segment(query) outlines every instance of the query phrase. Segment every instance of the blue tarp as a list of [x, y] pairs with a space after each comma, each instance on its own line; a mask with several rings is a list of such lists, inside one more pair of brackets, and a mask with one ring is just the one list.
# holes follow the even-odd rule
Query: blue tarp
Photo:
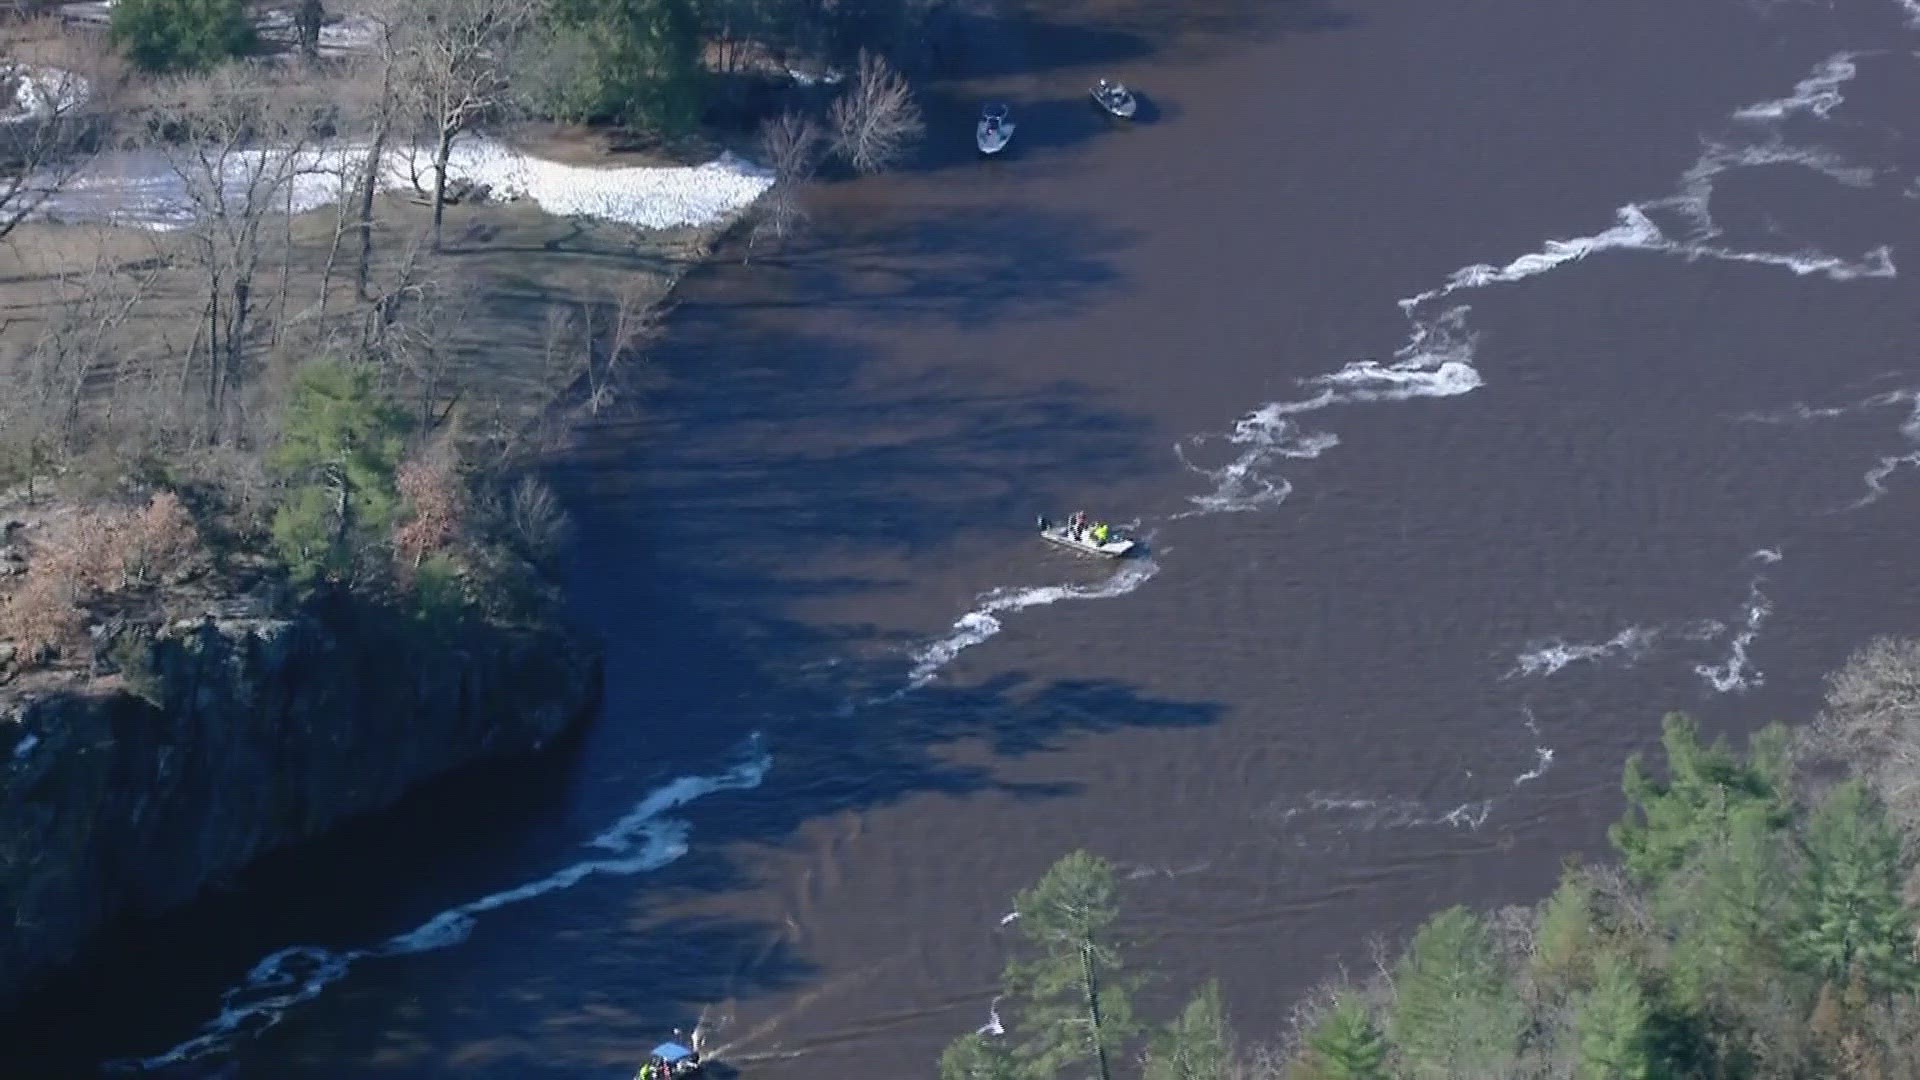
[[652, 1056], [669, 1064], [674, 1063], [693, 1056], [693, 1052], [688, 1048], [676, 1043], [663, 1043], [652, 1050]]

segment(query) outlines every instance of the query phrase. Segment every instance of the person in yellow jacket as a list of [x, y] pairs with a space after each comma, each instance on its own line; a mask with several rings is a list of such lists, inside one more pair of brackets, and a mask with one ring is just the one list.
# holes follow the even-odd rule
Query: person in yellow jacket
[[1096, 523], [1092, 531], [1094, 542], [1097, 544], [1103, 545], [1107, 543], [1110, 535], [1110, 531], [1108, 525], [1103, 523]]

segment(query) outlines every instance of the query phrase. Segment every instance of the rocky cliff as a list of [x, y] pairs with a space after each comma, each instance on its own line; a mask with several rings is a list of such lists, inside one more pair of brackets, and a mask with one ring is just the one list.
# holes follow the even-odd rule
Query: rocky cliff
[[469, 626], [429, 636], [397, 613], [344, 608], [286, 619], [244, 616], [96, 630], [94, 673], [0, 698], [0, 1001], [18, 994], [38, 976], [71, 958], [104, 923], [120, 915], [154, 913], [190, 900], [203, 888], [270, 850], [312, 837], [351, 816], [382, 808], [427, 778], [486, 757], [538, 748], [593, 706], [599, 689], [599, 655], [564, 630]]

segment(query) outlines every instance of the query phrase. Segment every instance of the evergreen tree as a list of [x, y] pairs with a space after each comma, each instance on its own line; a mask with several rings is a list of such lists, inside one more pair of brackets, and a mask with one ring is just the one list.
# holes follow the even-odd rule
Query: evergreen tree
[[369, 370], [332, 362], [310, 364], [300, 372], [286, 412], [282, 442], [269, 457], [271, 468], [294, 485], [271, 525], [275, 547], [296, 581], [304, 584], [348, 568], [361, 545], [374, 537], [384, 536], [397, 505], [396, 472], [403, 450], [410, 415], [380, 394]]
[[1305, 1058], [1295, 1073], [1297, 1080], [1390, 1080], [1387, 1066], [1388, 1048], [1387, 1041], [1364, 1004], [1351, 998], [1342, 998], [1320, 1020], [1307, 1037]]
[[150, 70], [205, 69], [225, 59], [252, 51], [257, 42], [254, 26], [242, 0], [118, 0], [111, 11], [110, 37], [137, 64]]
[[698, 14], [693, 0], [556, 0], [550, 13], [548, 42], [536, 61], [545, 68], [536, 81], [543, 89], [541, 106], [561, 119], [577, 121], [610, 120], [670, 133], [687, 131], [699, 118], [702, 78]]
[[1791, 819], [1789, 736], [1783, 727], [1775, 724], [1754, 735], [1744, 759], [1720, 740], [1709, 747], [1701, 744], [1696, 722], [1681, 714], [1669, 714], [1663, 721], [1663, 740], [1669, 777], [1664, 783], [1649, 776], [1639, 755], [1631, 757], [1625, 769], [1623, 786], [1630, 804], [1628, 814], [1608, 832], [1631, 874], [1649, 884], [1678, 868], [1705, 840], [1725, 833], [1730, 818], [1750, 807], [1759, 809], [1775, 829], [1785, 827]]
[[1390, 1035], [1416, 1080], [1485, 1076], [1498, 1073], [1514, 1057], [1526, 1018], [1525, 1010], [1505, 976], [1495, 944], [1483, 922], [1467, 908], [1456, 906], [1433, 918], [1416, 934], [1394, 978], [1397, 994]]
[[1580, 1080], [1649, 1080], [1653, 1072], [1652, 1009], [1632, 967], [1618, 956], [1604, 955], [1594, 964], [1593, 987], [1582, 995], [1575, 1018]]
[[1832, 981], [1843, 982], [1856, 973], [1872, 990], [1909, 990], [1920, 984], [1914, 958], [1914, 917], [1901, 903], [1901, 887], [1906, 869], [1899, 836], [1889, 822], [1883, 805], [1862, 782], [1850, 781], [1833, 790], [1811, 817], [1805, 838], [1806, 870], [1797, 890], [1798, 926], [1794, 941], [1796, 954], [1806, 968]]
[[951, 1043], [941, 1055], [938, 1073], [940, 1080], [1021, 1080], [1020, 1070], [1006, 1043], [1000, 1038], [977, 1032], [962, 1036]]
[[1112, 1059], [1137, 1031], [1119, 954], [1109, 935], [1117, 915], [1116, 888], [1111, 864], [1084, 851], [1076, 851], [1057, 862], [1032, 889], [1020, 893], [1015, 902], [1022, 934], [1040, 955], [1031, 960], [1010, 965], [1005, 980], [1022, 1005], [1019, 1028], [1024, 1038], [1017, 1050], [1031, 1075], [1050, 1079], [1075, 1063], [1089, 1068], [1097, 1080], [1112, 1080]]
[[1727, 821], [1725, 834], [1693, 852], [1687, 863], [1662, 881], [1653, 903], [1673, 942], [1667, 966], [1671, 995], [1682, 1005], [1698, 1011], [1714, 1000], [1754, 999], [1782, 986], [1784, 978], [1780, 942], [1790, 914], [1787, 903], [1792, 879], [1784, 837], [1764, 808], [1751, 804]]
[[1227, 1080], [1232, 1063], [1232, 1038], [1217, 983], [1209, 983], [1189, 1001], [1180, 1016], [1156, 1035], [1150, 1048], [1144, 1073], [1145, 1080]]
[[1535, 928], [1534, 947], [1530, 963], [1533, 982], [1549, 995], [1556, 995], [1584, 985], [1588, 978], [1597, 937], [1594, 921], [1592, 885], [1584, 871], [1570, 867], [1563, 874], [1559, 885], [1542, 908]]

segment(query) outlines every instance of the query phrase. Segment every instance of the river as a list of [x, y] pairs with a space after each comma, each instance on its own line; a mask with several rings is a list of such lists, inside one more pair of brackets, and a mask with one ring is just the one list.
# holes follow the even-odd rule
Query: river
[[[1119, 864], [1136, 962], [1157, 973], [1142, 1010], [1164, 1015], [1200, 980], [1217, 977], [1246, 1037], [1276, 1037], [1300, 993], [1447, 904], [1531, 902], [1549, 888], [1565, 854], [1602, 855], [1625, 757], [1654, 743], [1661, 712], [1684, 708], [1729, 734], [1815, 711], [1824, 673], [1873, 633], [1912, 631], [1920, 391], [1906, 253], [1914, 251], [1920, 32], [1898, 0], [1613, 0], [1098, 2], [990, 28], [970, 80], [929, 90], [932, 150], [906, 174], [824, 188], [810, 237], [783, 251], [696, 274], [660, 348], [644, 406], [598, 422], [557, 477], [579, 522], [573, 595], [610, 642], [606, 716], [552, 761], [442, 787], [337, 840], [246, 874], [233, 893], [130, 938], [119, 962], [52, 995], [32, 1019], [46, 1076], [129, 1055], [198, 1076], [621, 1077], [657, 1038], [704, 1015], [714, 1044], [755, 1079], [929, 1075], [940, 1045], [989, 1021], [1012, 895], [1068, 849], [1086, 846]], [[1148, 558], [1096, 566], [1044, 548], [1031, 521], [1077, 509], [1138, 524]], [[1006, 160], [975, 162], [966, 135], [980, 101], [1007, 100], [1020, 128]], [[1084, 87], [1103, 74], [1144, 90], [1142, 122], [1114, 127], [1093, 114]]]

